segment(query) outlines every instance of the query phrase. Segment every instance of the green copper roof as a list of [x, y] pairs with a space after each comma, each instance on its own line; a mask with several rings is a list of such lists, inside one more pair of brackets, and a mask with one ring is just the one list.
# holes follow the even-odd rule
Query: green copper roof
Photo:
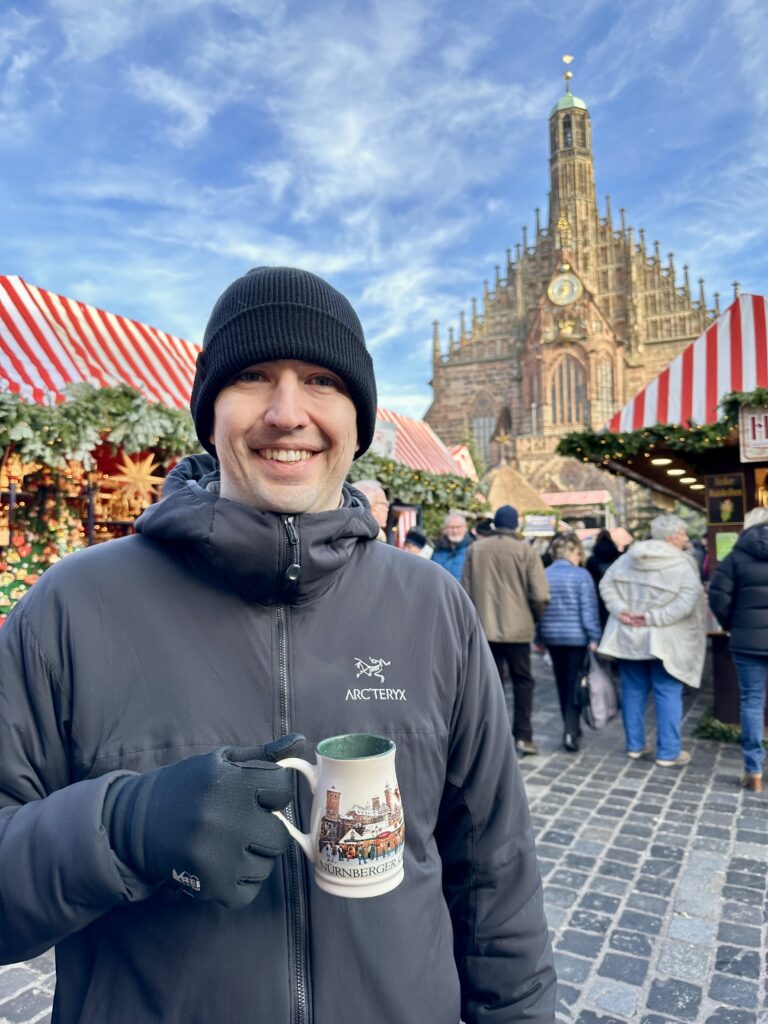
[[551, 110], [550, 117], [559, 111], [576, 108], [579, 109], [587, 110], [587, 105], [583, 100], [569, 92], [566, 93]]

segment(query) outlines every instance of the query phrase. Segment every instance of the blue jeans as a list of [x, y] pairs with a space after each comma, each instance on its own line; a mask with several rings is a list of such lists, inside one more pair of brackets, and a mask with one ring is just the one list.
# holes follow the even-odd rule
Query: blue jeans
[[637, 661], [620, 659], [621, 693], [622, 714], [628, 751], [639, 751], [645, 748], [644, 714], [649, 694], [653, 690], [657, 725], [657, 739], [656, 758], [664, 760], [674, 760], [681, 753], [680, 728], [682, 713], [682, 683], [667, 672], [660, 660], [654, 659]]
[[765, 689], [768, 676], [768, 657], [753, 656], [732, 652], [732, 657], [738, 676], [740, 696], [741, 745], [745, 772], [753, 774], [761, 773], [765, 754], [762, 744], [764, 732]]

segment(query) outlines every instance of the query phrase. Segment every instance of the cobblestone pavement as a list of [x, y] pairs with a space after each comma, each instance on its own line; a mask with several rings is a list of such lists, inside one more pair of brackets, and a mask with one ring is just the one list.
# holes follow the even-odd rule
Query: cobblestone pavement
[[696, 1021], [705, 1024], [766, 1024], [768, 1017], [765, 982], [768, 863], [768, 799], [739, 789], [741, 758], [738, 746], [692, 738], [693, 728], [713, 702], [707, 685], [701, 693], [686, 692], [682, 745], [694, 755], [683, 769], [659, 769], [652, 760], [632, 761], [626, 758], [622, 726], [618, 718], [597, 734], [587, 729], [578, 755], [559, 749], [562, 728], [553, 685], [542, 660], [534, 657], [536, 685], [534, 730], [543, 754], [521, 761], [536, 832], [559, 981], [557, 1024], [614, 1024], [625, 1021], [655, 1024]]
[[[768, 798], [739, 790], [740, 754], [738, 747], [691, 738], [694, 725], [711, 703], [711, 693], [686, 694], [683, 744], [694, 756], [684, 769], [660, 769], [652, 762], [626, 759], [621, 723], [617, 719], [600, 732], [587, 731], [578, 755], [560, 750], [561, 726], [552, 676], [544, 659], [534, 656], [535, 696], [534, 730], [542, 754], [521, 760], [535, 826], [559, 978], [557, 1024], [687, 1024], [768, 1024], [765, 972], [767, 939], [766, 889], [768, 885]], [[27, 963], [0, 968], [0, 1024], [29, 1024], [49, 1021], [54, 979], [53, 955], [48, 953]]]

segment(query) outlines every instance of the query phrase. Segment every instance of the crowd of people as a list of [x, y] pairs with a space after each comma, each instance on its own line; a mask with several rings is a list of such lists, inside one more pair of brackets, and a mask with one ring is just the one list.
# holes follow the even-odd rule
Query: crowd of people
[[[588, 556], [576, 532], [558, 532], [540, 553], [520, 535], [518, 511], [508, 504], [470, 527], [465, 516], [456, 510], [447, 515], [433, 547], [421, 527], [410, 529], [404, 548], [439, 563], [460, 581], [475, 605], [505, 690], [512, 694], [514, 743], [520, 756], [538, 754], [531, 721], [535, 685], [529, 651], [550, 656], [563, 724], [562, 745], [569, 752], [578, 752], [582, 733], [579, 681], [588, 670], [590, 653], [596, 654], [618, 683], [628, 758], [652, 758], [658, 767], [675, 768], [689, 763], [690, 753], [682, 748], [680, 733], [684, 686], [700, 687], [707, 646], [707, 603], [721, 626], [731, 633], [730, 646], [740, 688], [741, 741], [744, 763], [741, 785], [755, 792], [762, 789], [765, 690], [768, 679], [768, 631], [764, 628], [768, 606], [768, 508], [755, 508], [746, 514], [743, 531], [733, 551], [717, 566], [710, 582], [707, 548], [699, 537], [689, 538], [685, 521], [673, 514], [660, 514], [649, 523], [649, 538], [633, 542], [622, 552], [608, 529], [601, 529], [592, 541]], [[645, 712], [652, 695], [656, 721], [655, 748], [646, 741]]]

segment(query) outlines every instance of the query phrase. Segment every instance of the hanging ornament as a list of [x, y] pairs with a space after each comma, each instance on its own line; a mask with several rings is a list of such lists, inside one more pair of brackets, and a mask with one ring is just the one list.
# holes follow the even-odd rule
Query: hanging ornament
[[129, 502], [133, 501], [145, 506], [150, 504], [164, 481], [164, 477], [156, 475], [155, 471], [160, 467], [151, 454], [133, 461], [129, 456], [122, 454], [122, 462], [117, 467], [120, 472], [113, 474], [108, 478], [102, 481], [102, 486], [108, 488], [114, 488]]

